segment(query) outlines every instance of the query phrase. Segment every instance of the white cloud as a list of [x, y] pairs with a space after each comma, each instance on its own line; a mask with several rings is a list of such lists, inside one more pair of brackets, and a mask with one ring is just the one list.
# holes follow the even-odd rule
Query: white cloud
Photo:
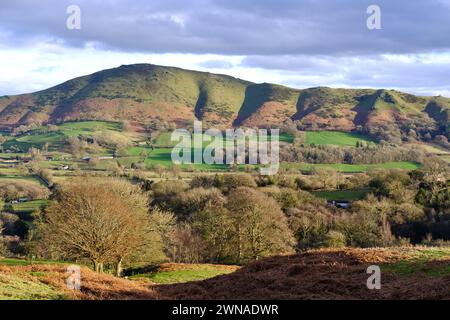
[[8, 95], [32, 92], [45, 89], [76, 77], [119, 66], [123, 64], [148, 63], [226, 74], [258, 83], [265, 82], [277, 83], [299, 88], [304, 88], [317, 86], [373, 88], [390, 88], [423, 95], [442, 95], [449, 96], [450, 79], [446, 76], [450, 73], [450, 54], [440, 53], [351, 57], [311, 56], [232, 56], [212, 54], [156, 54], [132, 53], [102, 50], [94, 43], [87, 44], [82, 49], [66, 47], [62, 44], [46, 41], [25, 49], [0, 48], [0, 95]]

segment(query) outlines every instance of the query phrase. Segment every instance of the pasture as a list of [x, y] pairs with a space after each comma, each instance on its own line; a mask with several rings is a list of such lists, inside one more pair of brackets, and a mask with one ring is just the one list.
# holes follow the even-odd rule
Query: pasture
[[183, 283], [193, 281], [200, 281], [236, 271], [239, 267], [235, 266], [204, 264], [181, 264], [167, 263], [169, 264], [164, 264], [158, 267], [154, 272], [141, 274], [131, 276], [130, 278], [135, 280], [140, 279], [146, 279], [154, 283], [161, 284], [166, 284]]
[[315, 191], [311, 192], [314, 196], [326, 199], [326, 200], [341, 201], [354, 201], [364, 199], [366, 196], [371, 190], [369, 189], [363, 189], [359, 190], [343, 190], [321, 191]]
[[352, 133], [333, 131], [307, 131], [306, 134], [306, 144], [313, 145], [334, 145], [344, 147], [356, 147], [357, 142], [363, 142], [367, 144], [373, 144], [374, 142], [369, 138], [361, 134], [356, 133]]

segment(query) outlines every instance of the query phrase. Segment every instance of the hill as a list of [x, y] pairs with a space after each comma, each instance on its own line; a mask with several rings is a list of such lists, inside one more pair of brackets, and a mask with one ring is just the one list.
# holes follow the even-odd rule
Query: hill
[[152, 119], [174, 122], [180, 125], [198, 118], [213, 126], [229, 126], [234, 125], [259, 126], [279, 124], [287, 119], [298, 120], [307, 127], [316, 126], [330, 130], [339, 130], [348, 131], [360, 126], [373, 126], [391, 124], [398, 128], [409, 126], [414, 128], [431, 127], [448, 124], [450, 105], [450, 99], [442, 97], [420, 97], [392, 90], [358, 89], [335, 89], [323, 87], [300, 90], [269, 83], [256, 84], [229, 76], [147, 64], [137, 64], [122, 66], [73, 79], [51, 88], [42, 91], [14, 96], [0, 96], [0, 128], [6, 128], [33, 123], [55, 123], [78, 120], [129, 121], [141, 125]]
[[[67, 276], [65, 264], [50, 264], [18, 265], [0, 265], [0, 299], [169, 299], [291, 299], [450, 299], [450, 270], [448, 266], [450, 252], [448, 248], [424, 248], [335, 249], [314, 250], [303, 254], [273, 257], [251, 263], [236, 271], [201, 281], [189, 281], [196, 278], [186, 273], [181, 277], [177, 273], [190, 265], [169, 266], [175, 273], [169, 277], [165, 268], [159, 275], [167, 279], [158, 283], [181, 282], [173, 284], [161, 284], [147, 280], [140, 277], [133, 281], [104, 274], [98, 274], [85, 267], [81, 268], [82, 282], [81, 291], [77, 292], [68, 289], [65, 282]], [[366, 285], [369, 275], [366, 271], [369, 265], [378, 265], [381, 269], [381, 290], [369, 290]], [[203, 267], [196, 265], [194, 270]], [[205, 265], [203, 269], [214, 265]], [[205, 277], [213, 276], [205, 273]]]
[[[318, 250], [299, 255], [274, 257], [251, 263], [233, 273], [198, 282], [194, 282], [153, 287], [160, 295], [174, 299], [235, 299], [239, 300], [252, 299], [369, 299], [446, 299], [450, 298], [450, 271], [448, 265], [450, 254], [449, 249], [429, 248], [415, 249], [411, 248], [362, 249]], [[378, 265], [381, 269], [381, 290], [369, 290], [366, 285], [369, 275], [366, 271], [369, 265]]]

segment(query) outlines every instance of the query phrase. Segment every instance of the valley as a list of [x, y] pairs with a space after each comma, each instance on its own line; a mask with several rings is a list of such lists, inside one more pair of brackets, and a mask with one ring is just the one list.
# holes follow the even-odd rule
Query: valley
[[[315, 88], [300, 90], [265, 83], [257, 84], [227, 76], [152, 65], [129, 65], [70, 80], [53, 88], [30, 94], [0, 98], [0, 228], [3, 240], [0, 246], [0, 299], [228, 299], [227, 290], [232, 290], [242, 299], [362, 298], [366, 295], [376, 299], [416, 297], [418, 292], [412, 281], [423, 274], [430, 275], [426, 297], [449, 296], [446, 292], [437, 293], [431, 288], [434, 281], [446, 281], [449, 233], [447, 229], [450, 199], [449, 184], [448, 99], [441, 97], [419, 97], [391, 90]], [[261, 165], [198, 163], [176, 165], [170, 155], [177, 142], [170, 139], [177, 127], [192, 132], [197, 119], [202, 120], [203, 129], [251, 128], [280, 129], [279, 171], [273, 175], [260, 175]], [[368, 263], [380, 263], [389, 289], [383, 293], [371, 295], [365, 287], [364, 269]], [[68, 265], [81, 266], [84, 280], [81, 291], [66, 290], [64, 277]], [[352, 286], [359, 280], [362, 288], [351, 294], [345, 280]], [[271, 283], [270, 290], [258, 286], [263, 275]], [[313, 287], [322, 282], [327, 296], [320, 295]], [[395, 290], [397, 284], [408, 285], [408, 295]], [[106, 227], [111, 221], [118, 221], [114, 233]], [[252, 292], [240, 286], [241, 282], [252, 283]], [[288, 283], [297, 286], [299, 290], [288, 290]], [[208, 141], [201, 141], [202, 151], [208, 146]], [[305, 273], [315, 275], [305, 282]], [[330, 271], [337, 263], [342, 269]], [[104, 240], [114, 237], [114, 245]], [[98, 231], [110, 236], [97, 237]], [[342, 279], [335, 273], [343, 271]]]

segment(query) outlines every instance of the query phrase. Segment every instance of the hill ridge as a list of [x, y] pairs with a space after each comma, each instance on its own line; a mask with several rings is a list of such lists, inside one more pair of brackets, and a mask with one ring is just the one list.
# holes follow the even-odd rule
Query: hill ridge
[[333, 130], [351, 131], [360, 126], [368, 126], [384, 123], [400, 128], [411, 123], [425, 123], [436, 126], [449, 123], [450, 98], [418, 96], [394, 90], [384, 89], [348, 89], [332, 88], [323, 86], [303, 89], [297, 89], [273, 83], [255, 83], [228, 75], [143, 63], [121, 66], [74, 78], [44, 90], [17, 95], [0, 97], [0, 128], [7, 128], [34, 123], [55, 123], [82, 120], [128, 121], [143, 125], [151, 119], [185, 124], [197, 119], [204, 121], [207, 125], [223, 127], [238, 126], [264, 126], [279, 125], [288, 120], [298, 121], [306, 127], [318, 127]]

